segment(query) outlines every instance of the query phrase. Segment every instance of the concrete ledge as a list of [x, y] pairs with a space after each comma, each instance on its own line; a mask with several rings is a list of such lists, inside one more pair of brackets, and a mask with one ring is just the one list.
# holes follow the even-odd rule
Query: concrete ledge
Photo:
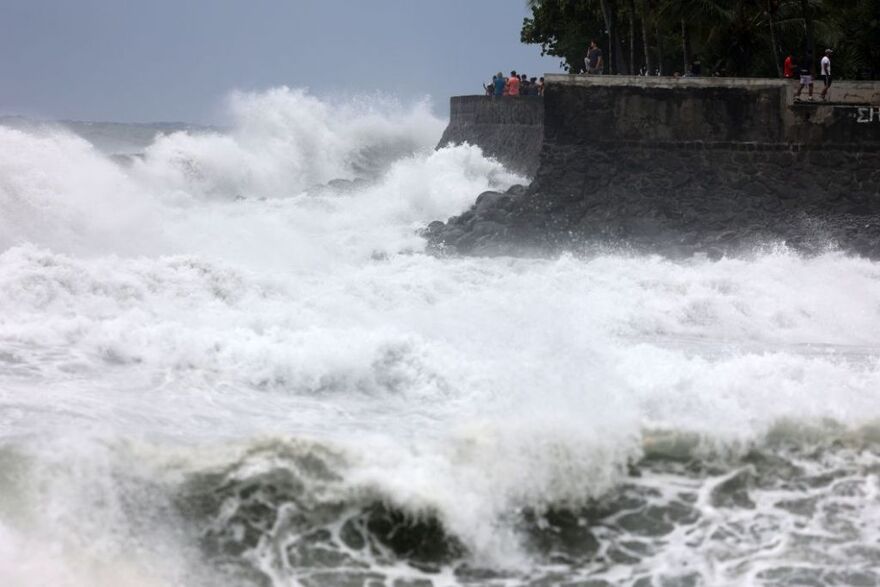
[[[712, 88], [777, 89], [786, 91], [790, 103], [799, 85], [798, 80], [765, 78], [701, 77], [637, 76], [566, 74], [545, 74], [545, 84], [551, 84], [586, 87], [626, 87], [654, 89]], [[842, 81], [834, 80], [831, 93], [835, 102], [880, 105], [880, 81]], [[821, 79], [815, 78], [815, 95], [821, 91]]]
[[880, 153], [880, 145], [864, 145], [844, 143], [811, 144], [803, 143], [772, 143], [750, 142], [698, 141], [652, 142], [644, 141], [594, 141], [590, 145], [600, 150], [608, 151], [624, 149], [647, 149], [685, 151], [711, 151], [716, 150], [725, 151], [771, 152], [803, 152], [826, 151], [843, 151], [873, 153]]
[[781, 88], [791, 84], [790, 80], [781, 79], [759, 78], [672, 77], [668, 76], [635, 76], [611, 75], [558, 74], [545, 74], [545, 84], [561, 84], [581, 86], [632, 87], [661, 88], [696, 87], [715, 88]]

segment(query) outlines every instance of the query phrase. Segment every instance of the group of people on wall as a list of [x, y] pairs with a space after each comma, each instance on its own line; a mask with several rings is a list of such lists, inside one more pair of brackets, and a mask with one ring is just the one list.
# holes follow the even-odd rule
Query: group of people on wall
[[[786, 56], [783, 67], [783, 74], [785, 78], [799, 81], [798, 89], [795, 95], [795, 100], [799, 101], [804, 88], [808, 88], [808, 100], [813, 102], [814, 84], [812, 73], [812, 58], [808, 53], [805, 57], [798, 59], [791, 55]], [[833, 79], [832, 75], [831, 58], [834, 50], [828, 48], [820, 62], [820, 78], [823, 84], [823, 88], [820, 96], [823, 101], [827, 101]]]
[[529, 78], [526, 74], [518, 74], [514, 69], [509, 77], [505, 77], [502, 72], [498, 72], [493, 78], [491, 83], [483, 85], [486, 96], [498, 97], [507, 96], [543, 96], [544, 90], [544, 78], [533, 77]]
[[[493, 76], [492, 83], [483, 85], [486, 96], [498, 97], [505, 96], [544, 96], [544, 78], [528, 77], [524, 74], [519, 75], [513, 70], [508, 78], [500, 72]], [[812, 58], [809, 54], [799, 59], [790, 54], [786, 57], [783, 67], [784, 77], [788, 79], [799, 80], [799, 86], [794, 99], [799, 100], [804, 89], [808, 89], [808, 100], [813, 101], [814, 88]], [[592, 40], [584, 61], [584, 73], [591, 75], [601, 75], [604, 70], [603, 53], [596, 40]], [[833, 50], [828, 48], [820, 62], [820, 76], [823, 86], [820, 96], [823, 101], [827, 101], [832, 83], [831, 60]], [[689, 70], [683, 75], [677, 71], [672, 77], [698, 77], [702, 75], [702, 65], [699, 57], [694, 57]], [[653, 74], [642, 68], [640, 75], [645, 76]], [[714, 76], [722, 76], [722, 72], [715, 72]]]

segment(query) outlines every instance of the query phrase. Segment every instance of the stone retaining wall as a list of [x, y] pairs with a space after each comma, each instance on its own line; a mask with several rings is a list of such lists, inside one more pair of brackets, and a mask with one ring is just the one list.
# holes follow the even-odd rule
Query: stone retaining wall
[[687, 80], [606, 77], [546, 76], [544, 141], [535, 180], [528, 189], [505, 195], [486, 195], [467, 214], [431, 226], [427, 233], [434, 243], [462, 253], [494, 254], [522, 250], [574, 248], [586, 243], [614, 243], [642, 249], [685, 254], [701, 251], [722, 252], [767, 241], [781, 241], [804, 250], [820, 250], [830, 244], [880, 258], [880, 110], [868, 117], [865, 104], [791, 105], [791, 83], [783, 80]]
[[510, 169], [531, 178], [537, 172], [543, 140], [544, 107], [543, 98], [530, 96], [497, 98], [481, 96], [452, 97], [450, 107], [450, 122], [437, 148], [451, 144], [469, 143], [480, 146], [486, 154], [497, 159]]

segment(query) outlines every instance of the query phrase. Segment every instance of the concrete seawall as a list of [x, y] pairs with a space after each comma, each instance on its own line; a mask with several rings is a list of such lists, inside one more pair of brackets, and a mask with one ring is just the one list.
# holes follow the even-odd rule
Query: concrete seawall
[[724, 252], [776, 240], [807, 251], [820, 250], [830, 244], [880, 258], [880, 83], [835, 84], [832, 99], [847, 101], [828, 105], [792, 105], [794, 83], [781, 80], [547, 76], [543, 140], [534, 182], [523, 194], [484, 194], [472, 210], [443, 224], [433, 223], [427, 233], [434, 243], [462, 253], [491, 254], [539, 249], [559, 250], [591, 243], [618, 243], [639, 249], [686, 254], [699, 251]]
[[532, 178], [537, 171], [543, 140], [544, 108], [543, 99], [539, 97], [508, 97], [496, 98], [481, 96], [452, 97], [450, 105], [450, 122], [438, 146], [442, 147], [450, 143], [457, 144], [468, 143], [480, 146], [486, 154], [497, 159], [510, 169]]

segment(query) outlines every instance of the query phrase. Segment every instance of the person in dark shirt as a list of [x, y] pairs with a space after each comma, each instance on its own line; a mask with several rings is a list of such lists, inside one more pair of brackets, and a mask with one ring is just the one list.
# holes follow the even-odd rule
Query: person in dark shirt
[[529, 80], [526, 74], [521, 74], [520, 79], [520, 95], [529, 96], [531, 93]]
[[800, 84], [795, 96], [795, 101], [799, 101], [804, 87], [808, 87], [808, 96], [809, 101], [813, 101], [813, 95], [814, 85], [810, 68], [810, 64], [812, 60], [809, 54], [805, 57], [803, 57], [798, 60], [798, 68], [800, 75]]
[[702, 69], [702, 65], [699, 56], [695, 56], [692, 62], [691, 66], [691, 70], [690, 72], [691, 76], [697, 77], [701, 76]]
[[536, 96], [540, 95], [539, 88], [536, 77], [531, 77], [529, 81], [530, 81], [529, 86], [530, 91], [530, 95]]
[[602, 52], [595, 40], [592, 40], [585, 61], [586, 73], [595, 75], [602, 74], [604, 66]]

